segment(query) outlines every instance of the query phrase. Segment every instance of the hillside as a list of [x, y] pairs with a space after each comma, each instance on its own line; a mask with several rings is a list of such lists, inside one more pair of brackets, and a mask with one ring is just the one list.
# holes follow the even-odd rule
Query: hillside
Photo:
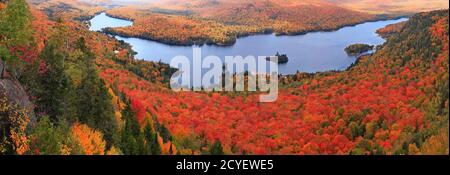
[[449, 1], [445, 0], [404, 0], [400, 1], [394, 0], [327, 0], [327, 1], [335, 4], [342, 7], [359, 11], [374, 14], [411, 14], [415, 13], [441, 9], [449, 9]]
[[[0, 154], [98, 154], [154, 155], [195, 154], [343, 154], [449, 154], [449, 92], [449, 59], [448, 10], [436, 11], [416, 14], [407, 22], [394, 29], [385, 29], [389, 34], [388, 41], [374, 54], [360, 58], [357, 63], [345, 71], [310, 74], [300, 73], [282, 78], [279, 100], [273, 103], [260, 103], [258, 93], [218, 93], [174, 92], [167, 87], [168, 79], [173, 72], [167, 64], [134, 60], [130, 46], [104, 34], [90, 31], [85, 23], [69, 18], [49, 18], [46, 13], [26, 4], [24, 0], [10, 0], [8, 5], [0, 11], [0, 55], [9, 74], [21, 88], [9, 88], [6, 93], [12, 93], [10, 89], [25, 91], [34, 107], [35, 123], [30, 121], [27, 114], [13, 104], [10, 99], [0, 98], [0, 125], [5, 132], [0, 133]], [[1, 83], [8, 81], [2, 76]]]
[[[155, 82], [155, 86], [162, 87], [166, 78], [174, 71], [166, 65], [158, 63], [146, 62], [131, 59], [126, 45], [104, 35], [89, 31], [85, 23], [73, 19], [70, 12], [56, 13], [50, 16], [44, 11], [37, 10], [34, 6], [30, 6], [23, 0], [10, 0], [0, 13], [0, 51], [2, 74], [0, 78], [0, 127], [0, 154], [66, 155], [71, 154], [77, 155], [134, 154], [169, 154], [169, 149], [172, 155], [176, 150], [169, 141], [160, 139], [169, 131], [157, 121], [150, 120], [145, 126], [146, 130], [142, 130], [137, 123], [136, 113], [131, 108], [131, 103], [129, 99], [121, 94], [116, 94], [112, 87], [106, 86], [104, 81], [99, 76], [99, 65], [113, 61], [119, 67], [135, 73], [150, 82]], [[114, 50], [121, 50], [117, 55]], [[30, 106], [32, 111], [27, 111]], [[133, 147], [139, 144], [139, 148]]]
[[97, 13], [106, 9], [103, 7], [98, 5], [92, 4], [95, 1], [70, 0], [72, 1], [62, 0], [28, 0], [35, 8], [44, 12], [51, 18], [57, 17], [59, 18], [63, 18], [84, 20], [89, 19]]
[[334, 30], [347, 25], [353, 25], [366, 21], [376, 19], [376, 16], [362, 13], [338, 7], [334, 5], [315, 0], [303, 1], [301, 2], [289, 0], [276, 0], [264, 1], [260, 0], [244, 1], [214, 1], [201, 0], [197, 1], [170, 1], [166, 3], [152, 4], [151, 5], [127, 6], [106, 11], [109, 15], [121, 18], [130, 19], [135, 22], [133, 26], [129, 27], [109, 29], [107, 33], [118, 34], [124, 36], [129, 36], [160, 41], [170, 44], [186, 45], [199, 44], [210, 44], [227, 45], [234, 44], [237, 37], [261, 33], [269, 33], [273, 32], [279, 35], [292, 35], [301, 34], [309, 31], [326, 30]]
[[396, 36], [391, 38], [385, 46], [373, 56], [361, 58], [358, 64], [344, 72], [334, 72], [311, 75], [301, 74], [291, 77], [280, 93], [279, 102], [268, 104], [257, 103], [257, 95], [222, 95], [215, 93], [207, 95], [192, 93], [173, 94], [159, 90], [152, 90], [152, 85], [136, 78], [123, 71], [107, 69], [101, 75], [108, 82], [121, 82], [131, 79], [132, 84], [141, 84], [138, 88], [125, 84], [118, 83], [119, 88], [131, 98], [141, 102], [143, 106], [149, 110], [149, 115], [154, 116], [167, 125], [177, 140], [179, 146], [186, 154], [191, 152], [187, 150], [204, 150], [204, 144], [220, 140], [226, 153], [241, 154], [245, 153], [260, 154], [428, 154], [447, 154], [448, 147], [448, 10], [415, 15]]
[[322, 31], [339, 29], [344, 26], [357, 24], [366, 21], [389, 18], [404, 15], [408, 15], [423, 11], [428, 11], [448, 7], [448, 2], [444, 0], [422, 1], [411, 0], [405, 1], [391, 1], [317, 0], [298, 1], [292, 0], [253, 0], [249, 1], [201, 0], [190, 1], [169, 0], [126, 6], [106, 11], [111, 16], [128, 19], [135, 21], [133, 26], [106, 30], [107, 33], [131, 37], [135, 37], [159, 41], [169, 44], [181, 45], [204, 44], [233, 45], [237, 37], [263, 33], [275, 33], [279, 35], [296, 35], [311, 31]]
[[[428, 11], [448, 7], [448, 2], [443, 0], [423, 1], [410, 0], [404, 1], [371, 1], [335, 0], [309, 0], [305, 1], [287, 0], [253, 0], [249, 1], [227, 0], [203, 0], [187, 1], [179, 0], [137, 1], [102, 1], [83, 1], [79, 0], [66, 2], [58, 0], [30, 0], [38, 9], [45, 10], [48, 15], [53, 16], [55, 12], [59, 16], [85, 20], [106, 9], [108, 15], [120, 18], [129, 19], [135, 22], [132, 27], [108, 28], [105, 32], [110, 34], [147, 39], [174, 45], [211, 44], [222, 45], [233, 45], [238, 37], [264, 33], [275, 33], [279, 35], [296, 35], [311, 31], [318, 31], [335, 30], [344, 26], [357, 24], [367, 21], [390, 18], [402, 15], [408, 15], [423, 11]], [[106, 7], [115, 7], [108, 11]], [[121, 6], [110, 6], [112, 3]], [[371, 7], [370, 10], [363, 7]], [[383, 5], [387, 3], [392, 5]]]
[[402, 30], [406, 23], [407, 22], [399, 22], [401, 23], [392, 24], [385, 27], [381, 29], [377, 30], [377, 33], [384, 38], [389, 38], [389, 37], [398, 33]]

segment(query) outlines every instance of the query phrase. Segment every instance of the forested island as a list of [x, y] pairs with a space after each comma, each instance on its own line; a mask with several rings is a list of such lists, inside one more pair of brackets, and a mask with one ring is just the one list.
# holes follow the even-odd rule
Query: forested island
[[353, 44], [344, 49], [348, 55], [359, 55], [367, 52], [373, 50], [375, 46], [366, 44]]
[[[273, 62], [275, 62], [279, 64], [284, 64], [288, 63], [289, 59], [287, 55], [285, 54], [280, 54], [278, 51], [277, 54], [274, 56], [278, 58], [279, 59]], [[269, 61], [274, 61], [270, 58], [272, 57], [267, 57], [266, 60]]]

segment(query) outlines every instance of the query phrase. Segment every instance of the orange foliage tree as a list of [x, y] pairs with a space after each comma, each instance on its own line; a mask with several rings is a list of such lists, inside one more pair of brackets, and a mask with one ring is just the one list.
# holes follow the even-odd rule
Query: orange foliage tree
[[105, 153], [105, 149], [106, 143], [103, 139], [103, 135], [101, 132], [93, 130], [86, 125], [77, 123], [75, 123], [72, 127], [71, 129], [72, 135], [74, 138], [80, 145], [84, 154], [89, 155], [104, 155]]

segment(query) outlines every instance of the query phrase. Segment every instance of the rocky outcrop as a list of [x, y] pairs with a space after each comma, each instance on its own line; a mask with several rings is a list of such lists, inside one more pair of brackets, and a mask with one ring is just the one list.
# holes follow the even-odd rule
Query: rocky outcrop
[[0, 60], [0, 71], [3, 71], [1, 75], [0, 76], [0, 92], [5, 92], [0, 94], [1, 96], [6, 95], [7, 102], [13, 105], [15, 105], [20, 109], [24, 109], [27, 111], [28, 115], [30, 118], [30, 122], [31, 124], [35, 123], [36, 119], [33, 110], [34, 112], [34, 106], [32, 102], [30, 100], [28, 95], [23, 87], [19, 82], [17, 79], [10, 75], [8, 73], [5, 69], [5, 68], [4, 64], [2, 60]]

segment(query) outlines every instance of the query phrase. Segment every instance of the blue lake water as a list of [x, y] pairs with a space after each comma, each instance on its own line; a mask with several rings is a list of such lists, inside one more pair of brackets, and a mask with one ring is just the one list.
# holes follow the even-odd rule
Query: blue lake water
[[[271, 56], [277, 53], [286, 54], [289, 58], [289, 62], [286, 64], [279, 65], [279, 73], [284, 74], [292, 74], [298, 71], [303, 72], [319, 72], [333, 70], [342, 70], [346, 68], [356, 61], [357, 56], [348, 56], [344, 49], [351, 44], [362, 43], [373, 45], [379, 45], [385, 42], [375, 31], [387, 25], [404, 21], [408, 18], [400, 18], [402, 19], [372, 22], [367, 22], [359, 25], [346, 27], [336, 31], [326, 32], [313, 32], [302, 35], [294, 36], [276, 36], [272, 34], [260, 35], [256, 35], [240, 38], [237, 41], [233, 46], [217, 46], [213, 45], [193, 46], [173, 46], [152, 41], [136, 38], [127, 38], [116, 36], [117, 39], [122, 40], [130, 44], [137, 53], [136, 58], [152, 61], [161, 61], [166, 63], [170, 63], [171, 59], [179, 55], [183, 55], [192, 58], [193, 52], [193, 47], [197, 47], [201, 48], [203, 58], [210, 55], [215, 55], [222, 59], [226, 56]], [[119, 27], [132, 25], [131, 21], [122, 20], [109, 17], [102, 13], [91, 20], [91, 30], [97, 31], [105, 27]]]
[[94, 31], [101, 31], [101, 29], [108, 27], [124, 27], [132, 25], [134, 23], [131, 21], [114, 18], [108, 17], [105, 13], [101, 13], [90, 20], [91, 25], [89, 29], [89, 30]]

